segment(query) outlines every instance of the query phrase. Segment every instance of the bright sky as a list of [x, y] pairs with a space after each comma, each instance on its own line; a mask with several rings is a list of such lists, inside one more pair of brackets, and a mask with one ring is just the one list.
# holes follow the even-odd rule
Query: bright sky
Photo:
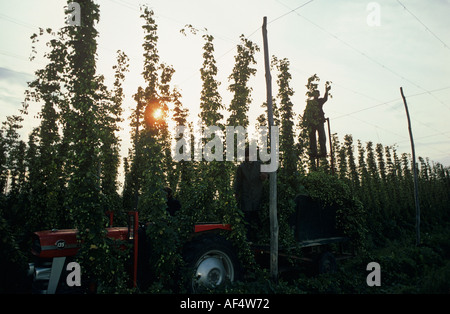
[[[398, 153], [411, 152], [406, 116], [400, 93], [400, 86], [404, 90], [411, 116], [417, 156], [427, 157], [446, 166], [450, 166], [450, 35], [450, 0], [385, 0], [375, 1], [349, 0], [344, 1], [318, 0], [157, 0], [148, 2], [131, 0], [98, 0], [100, 7], [98, 62], [97, 69], [111, 84], [113, 77], [112, 67], [115, 63], [115, 51], [121, 49], [131, 58], [130, 69], [125, 81], [125, 109], [135, 106], [132, 96], [143, 82], [141, 77], [142, 67], [143, 20], [139, 18], [139, 4], [147, 3], [154, 11], [159, 35], [158, 49], [161, 61], [173, 66], [176, 72], [171, 83], [181, 89], [183, 105], [196, 117], [198, 113], [201, 87], [200, 72], [203, 41], [200, 36], [184, 36], [178, 31], [188, 23], [197, 28], [207, 28], [209, 33], [215, 37], [215, 55], [219, 72], [217, 80], [221, 82], [220, 90], [225, 106], [229, 106], [232, 95], [227, 89], [239, 38], [242, 33], [260, 46], [261, 50], [256, 56], [258, 73], [250, 82], [253, 88], [250, 118], [252, 124], [262, 111], [261, 105], [266, 97], [261, 27], [265, 15], [268, 20], [269, 53], [280, 58], [288, 58], [291, 65], [294, 111], [303, 114], [307, 79], [316, 72], [321, 79], [320, 89], [323, 94], [325, 81], [332, 81], [332, 97], [324, 106], [325, 115], [330, 118], [332, 134], [336, 132], [342, 142], [345, 134], [352, 134], [355, 141], [381, 143], [385, 146], [397, 144]], [[12, 1], [0, 0], [0, 103], [3, 122], [10, 114], [17, 114], [23, 100], [27, 81], [31, 81], [35, 70], [46, 65], [42, 56], [31, 63], [28, 59], [32, 49], [30, 37], [39, 27], [56, 29], [64, 25], [64, 0], [28, 0]], [[23, 140], [27, 141], [30, 130], [40, 122], [32, 116], [40, 110], [36, 105], [25, 120]], [[130, 145], [127, 119], [124, 124], [122, 148], [125, 155]], [[273, 95], [277, 94], [276, 73], [272, 73]], [[38, 52], [41, 56], [45, 49], [41, 47]], [[123, 118], [129, 118], [127, 110]]]

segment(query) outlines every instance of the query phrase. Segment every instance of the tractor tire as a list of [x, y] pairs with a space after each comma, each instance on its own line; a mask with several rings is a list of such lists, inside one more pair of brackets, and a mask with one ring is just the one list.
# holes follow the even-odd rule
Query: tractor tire
[[331, 252], [327, 251], [325, 251], [318, 257], [317, 262], [317, 269], [319, 274], [335, 273], [337, 270], [337, 265], [336, 260], [334, 256]]
[[183, 250], [183, 257], [187, 267], [186, 278], [186, 288], [191, 293], [200, 293], [219, 288], [224, 286], [228, 283], [242, 279], [242, 268], [234, 249], [230, 242], [220, 236], [213, 234], [206, 234], [194, 239], [185, 246]]

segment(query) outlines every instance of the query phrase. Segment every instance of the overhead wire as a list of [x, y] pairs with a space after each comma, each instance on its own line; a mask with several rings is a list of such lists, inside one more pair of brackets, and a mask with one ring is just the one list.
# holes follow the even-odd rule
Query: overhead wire
[[[303, 7], [316, 0], [309, 0], [301, 5], [285, 13], [277, 17], [272, 20], [268, 21], [267, 24], [270, 24], [274, 22]], [[218, 60], [227, 55], [231, 52], [236, 49], [234, 45], [232, 48], [228, 50], [217, 58], [217, 60]], [[259, 27], [247, 36], [246, 35], [246, 39], [248, 39], [260, 30], [261, 30], [262, 26], [259, 26]]]
[[[403, 140], [395, 142], [397, 143], [401, 143], [409, 141], [409, 138], [405, 135], [400, 134], [393, 131], [380, 126], [378, 124], [361, 119], [352, 115], [350, 115], [350, 117], [363, 123], [369, 125], [373, 127], [377, 130], [378, 129], [383, 131], [394, 135], [400, 138], [405, 139]], [[438, 135], [442, 135], [446, 137], [450, 137], [450, 136], [446, 134], [450, 133], [450, 132], [443, 132], [437, 131], [439, 132], [432, 135], [416, 138], [416, 141], [419, 140], [429, 137]], [[448, 154], [448, 152], [445, 152], [433, 146], [430, 148], [432, 149], [443, 154], [449, 155]], [[413, 119], [413, 121], [420, 122], [420, 123], [422, 122], [415, 120], [417, 119]], [[427, 126], [426, 124], [423, 125]]]
[[[355, 114], [364, 111], [389, 104], [398, 101], [402, 99], [399, 97], [388, 101], [381, 102], [375, 105], [368, 107], [367, 107], [350, 112], [334, 118], [334, 119], [338, 119], [347, 116]], [[450, 89], [450, 86], [446, 86], [448, 87], [445, 87], [429, 91], [413, 94], [408, 96], [408, 98], [410, 98], [426, 94], [444, 90]], [[370, 97], [369, 96], [359, 93], [361, 95], [366, 97]]]
[[412, 16], [425, 28], [428, 32], [440, 42], [442, 43], [445, 48], [450, 50], [450, 47], [439, 37], [426, 25], [414, 14], [404, 5], [401, 1], [397, 0], [398, 3]]
[[[369, 110], [390, 104], [396, 102], [402, 101], [402, 98], [398, 97], [394, 99], [387, 101], [381, 101], [361, 92], [345, 87], [340, 84], [335, 83], [333, 84], [345, 89], [351, 91], [351, 92], [369, 99], [373, 101], [377, 101], [378, 103], [374, 105], [346, 113], [340, 113], [340, 115], [336, 117], [333, 117], [333, 120], [337, 120], [341, 118], [347, 117], [364, 111]], [[450, 138], [450, 136], [445, 133], [438, 130], [421, 121], [414, 117], [412, 120], [419, 123], [428, 128], [436, 132], [436, 135], [442, 135]], [[384, 129], [378, 125], [359, 119], [358, 120], [362, 122], [376, 127], [385, 131], [390, 132], [389, 130]], [[450, 86], [440, 88], [428, 91], [432, 93], [436, 92], [450, 89]], [[418, 96], [424, 95], [429, 93], [427, 92], [421, 92], [415, 94], [409, 95], [408, 98], [412, 98]], [[303, 72], [298, 69], [294, 67], [292, 68], [296, 71], [301, 73]], [[398, 134], [392, 133], [396, 135]]]
[[[296, 13], [296, 15], [304, 19], [308, 22], [321, 30], [348, 47], [362, 55], [371, 61], [404, 80], [424, 91], [423, 93], [408, 96], [410, 97], [426, 94], [433, 96], [435, 98], [448, 108], [448, 107], [432, 93], [441, 90], [446, 89], [450, 87], [430, 91], [409, 80], [392, 69], [386, 66], [370, 56], [356, 48], [312, 21], [296, 12], [299, 9], [313, 2], [315, 0], [310, 0], [293, 9], [279, 1], [278, 2], [289, 9], [289, 11], [269, 21], [268, 24], [272, 23], [279, 20], [292, 13]], [[400, 100], [398, 99], [383, 102], [373, 106], [365, 108], [336, 117], [335, 119], [341, 118], [347, 116], [367, 110], [382, 106]], [[0, 14], [0, 18], [31, 29], [35, 29], [34, 26], [27, 23], [7, 16], [3, 14]], [[134, 11], [138, 12], [140, 11], [128, 2], [121, 0], [109, 0], [117, 4]], [[412, 15], [435, 37], [444, 44], [447, 49], [448, 45], [435, 35], [429, 28], [399, 1], [396, 1], [401, 5]], [[217, 58], [220, 59], [235, 49], [235, 46]], [[246, 37], [249, 38], [262, 28], [259, 27]], [[372, 97], [358, 93], [364, 96], [373, 99]], [[426, 126], [428, 126], [420, 121], [416, 121]], [[375, 125], [373, 126], [383, 129], [379, 126]], [[168, 18], [159, 14], [160, 17]], [[444, 134], [441, 131], [440, 134]]]
[[[403, 80], [420, 89], [427, 93], [434, 98], [450, 111], [450, 106], [443, 102], [429, 91], [423, 87], [412, 81], [400, 74], [395, 71], [391, 68], [383, 64], [366, 53], [362, 51], [335, 35], [316, 23], [295, 11], [293, 11], [297, 16], [303, 19], [308, 22], [335, 39], [366, 58], [377, 65], [396, 76]], [[278, 0], [279, 3], [289, 9], [291, 8]]]
[[[267, 22], [267, 26], [268, 25], [290, 14], [307, 5], [314, 1], [315, 0], [310, 0], [293, 9], [289, 8], [288, 7], [289, 11]], [[251, 33], [246, 37], [247, 39], [254, 35], [257, 32], [263, 27], [261, 26]]]
[[[353, 50], [357, 52], [388, 71], [424, 91], [424, 92], [415, 94], [409, 96], [409, 98], [425, 94], [429, 94], [448, 108], [445, 104], [432, 93], [438, 91], [449, 89], [450, 87], [446, 87], [438, 89], [431, 91], [424, 88], [401, 75], [390, 68], [379, 62], [375, 59], [346, 42], [328, 31], [319, 25], [301, 15], [296, 11], [302, 7], [312, 2], [313, 1], [309, 1], [293, 9], [289, 7], [277, 0], [280, 3], [291, 10], [284, 14], [283, 14], [267, 23], [269, 24], [282, 18], [286, 16], [291, 13], [295, 13], [337, 40], [344, 44]], [[345, 114], [339, 116], [335, 118], [335, 120], [343, 117], [350, 116], [357, 113], [392, 103], [401, 100], [401, 98], [397, 98], [389, 101], [382, 102], [373, 106], [368, 107]], [[405, 137], [392, 131], [386, 129], [376, 124], [372, 123], [366, 121], [352, 116], [355, 119], [372, 126], [376, 128], [403, 138]], [[444, 133], [439, 131], [420, 121], [416, 119], [412, 119], [415, 121], [435, 131], [438, 131], [437, 135], [443, 135], [447, 137], [450, 137]], [[373, 97], [357, 92], [357, 94], [361, 95], [370, 99], [375, 100]], [[262, 28], [260, 27], [246, 37], [249, 38], [254, 34]], [[443, 152], [437, 149], [436, 149], [438, 152]]]
[[[392, 100], [380, 103], [376, 105], [368, 107], [355, 111], [338, 116], [333, 118], [335, 120], [345, 117], [351, 116], [353, 118], [365, 123], [376, 127], [382, 129], [395, 135], [399, 135], [398, 134], [383, 128], [377, 125], [355, 117], [353, 115], [357, 113], [392, 103], [402, 101], [400, 97]], [[412, 120], [436, 132], [434, 135], [438, 135], [450, 138], [449, 132], [443, 132], [425, 123], [414, 117], [413, 116]], [[419, 93], [408, 96], [408, 99], [418, 96], [426, 94], [426, 92], [422, 92], [424, 93]], [[439, 88], [430, 92], [442, 91], [443, 90], [450, 89], [450, 85], [449, 87]], [[437, 149], [436, 149], [436, 151], [443, 152]]]
[[23, 21], [17, 19], [6, 15], [1, 13], [0, 14], [0, 19], [4, 19], [5, 20], [13, 23], [24, 27], [29, 29], [36, 30], [37, 28], [35, 26]]
[[[421, 93], [415, 94], [415, 96], [419, 95], [428, 94], [434, 98], [448, 109], [450, 110], [450, 107], [441, 100], [434, 95], [433, 92], [440, 90], [446, 89], [450, 87], [442, 88], [437, 90], [431, 91], [426, 89], [414, 82], [408, 79], [402, 75], [368, 55], [368, 54], [358, 49], [352, 45], [333, 34], [321, 26], [307, 18], [292, 10], [296, 15], [300, 17], [335, 39], [363, 56], [379, 66], [390, 72], [396, 76], [420, 89], [425, 91]], [[400, 100], [400, 98], [395, 98], [397, 99], [388, 101], [366, 108], [350, 113], [342, 115], [334, 119], [341, 118], [346, 116], [350, 116], [355, 113], [356, 113], [391, 103]], [[375, 124], [353, 117], [354, 118], [373, 126], [377, 128], [384, 129], [379, 126]], [[418, 122], [427, 127], [436, 131], [435, 129], [422, 122], [421, 122], [416, 119], [412, 119]], [[291, 8], [278, 0], [276, 1], [281, 4], [289, 9]], [[439, 135], [443, 135], [449, 137], [442, 132], [439, 132]], [[391, 131], [385, 130], [393, 134], [398, 135]], [[437, 149], [435, 149], [438, 151], [443, 152]], [[407, 97], [412, 97], [412, 95]]]

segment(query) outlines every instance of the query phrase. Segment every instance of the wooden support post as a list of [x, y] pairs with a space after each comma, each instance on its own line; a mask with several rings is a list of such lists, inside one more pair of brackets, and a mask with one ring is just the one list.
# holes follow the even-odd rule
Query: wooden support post
[[330, 146], [330, 153], [331, 171], [332, 175], [336, 174], [335, 173], [334, 162], [334, 156], [333, 151], [332, 140], [331, 135], [330, 122], [329, 118], [326, 118], [328, 127], [329, 142]]
[[[139, 155], [140, 151], [138, 148], [139, 142], [139, 127], [140, 121], [139, 123], [140, 110], [142, 105], [141, 101], [141, 97], [139, 94], [138, 99], [138, 102], [136, 112], [136, 121], [135, 136], [134, 140], [135, 150], [135, 158], [134, 165], [136, 173], [135, 174], [137, 177], [137, 172], [139, 169], [139, 159], [140, 161]], [[139, 190], [138, 181], [136, 180], [134, 188], [135, 189], [134, 194], [134, 209], [137, 213], [138, 210], [139, 198]], [[139, 93], [140, 93], [140, 88], [138, 92]]]
[[[269, 212], [270, 222], [270, 232], [271, 236], [270, 243], [270, 269], [271, 279], [277, 283], [278, 277], [278, 230], [277, 207], [277, 172], [275, 171], [270, 173], [269, 177], [270, 191], [269, 207], [270, 213]], [[264, 49], [265, 69], [266, 83], [267, 101], [268, 111], [269, 131], [274, 124], [272, 102], [272, 92], [270, 68], [270, 61], [268, 49], [267, 30], [267, 17], [264, 17], [262, 29]], [[271, 151], [275, 149], [274, 144], [276, 143], [270, 143], [270, 147]]]
[[410, 117], [408, 108], [406, 100], [403, 91], [402, 87], [400, 87], [401, 94], [404, 104], [406, 112], [408, 124], [409, 133], [410, 137], [412, 153], [413, 161], [414, 188], [415, 205], [416, 211], [416, 246], [420, 245], [420, 209], [418, 189], [418, 184], [417, 171], [416, 162], [415, 149], [412, 131]]

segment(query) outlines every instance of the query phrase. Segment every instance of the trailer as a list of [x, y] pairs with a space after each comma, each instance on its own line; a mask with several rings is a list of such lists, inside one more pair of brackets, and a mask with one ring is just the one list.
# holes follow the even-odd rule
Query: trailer
[[[294, 233], [294, 237], [296, 242], [294, 246], [286, 247], [279, 247], [278, 255], [280, 258], [298, 260], [309, 264], [314, 272], [318, 274], [331, 273], [337, 271], [337, 261], [353, 257], [355, 252], [351, 252], [345, 247], [351, 240], [337, 227], [336, 214], [338, 208], [336, 205], [328, 206], [320, 202], [305, 194], [295, 197], [295, 210], [289, 220], [289, 225]], [[270, 253], [270, 246], [254, 244], [252, 248], [259, 262], [267, 265]], [[280, 273], [284, 270], [280, 265]], [[301, 252], [294, 254], [291, 252]]]

